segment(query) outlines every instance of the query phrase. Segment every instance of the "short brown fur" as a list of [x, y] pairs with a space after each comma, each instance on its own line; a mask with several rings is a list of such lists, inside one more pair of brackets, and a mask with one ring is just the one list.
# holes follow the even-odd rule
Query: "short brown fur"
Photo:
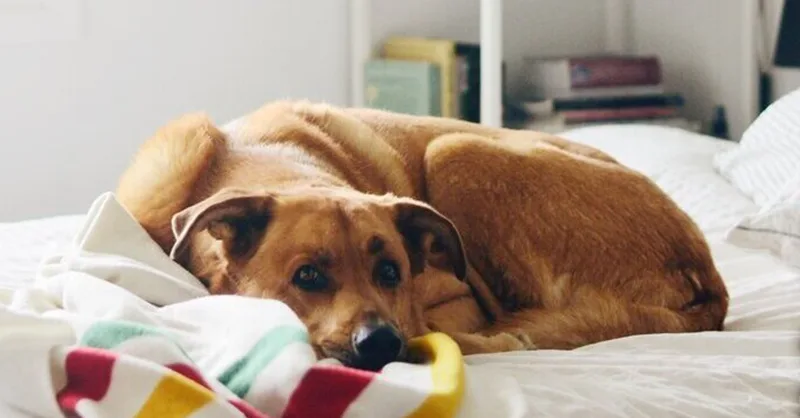
[[[728, 296], [700, 230], [655, 184], [596, 149], [537, 132], [496, 129], [451, 119], [406, 116], [377, 110], [340, 108], [305, 101], [271, 103], [219, 130], [203, 115], [191, 115], [171, 123], [146, 142], [121, 180], [116, 194], [164, 250], [205, 281], [213, 293], [233, 293], [281, 299], [294, 309], [308, 326], [318, 352], [348, 361], [351, 332], [365, 316], [376, 315], [396, 325], [407, 339], [436, 329], [450, 334], [467, 354], [538, 348], [568, 349], [634, 334], [720, 330], [727, 312]], [[318, 265], [331, 280], [324, 291], [305, 292], [291, 283], [299, 265]], [[376, 284], [375, 263], [388, 260], [397, 264], [403, 280], [392, 288]]]

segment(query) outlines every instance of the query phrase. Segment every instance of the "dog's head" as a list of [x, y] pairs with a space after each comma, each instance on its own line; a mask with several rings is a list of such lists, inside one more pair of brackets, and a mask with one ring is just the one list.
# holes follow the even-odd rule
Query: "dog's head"
[[452, 222], [428, 205], [408, 198], [367, 195], [352, 191], [308, 188], [301, 191], [276, 193], [226, 189], [174, 215], [173, 228], [176, 240], [170, 255], [205, 280], [212, 293], [230, 293], [278, 299], [286, 303], [296, 312], [308, 327], [313, 345], [320, 355], [336, 358], [353, 367], [376, 370], [392, 361], [405, 359], [406, 339], [426, 333], [420, 302], [414, 298], [413, 279], [422, 272], [426, 261], [426, 244], [432, 242], [438, 258], [445, 259], [457, 277], [464, 278], [466, 262], [460, 236]]

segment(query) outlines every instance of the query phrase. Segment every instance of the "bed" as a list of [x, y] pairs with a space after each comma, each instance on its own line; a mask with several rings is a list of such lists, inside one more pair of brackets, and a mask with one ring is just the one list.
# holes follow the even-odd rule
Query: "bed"
[[[721, 158], [742, 145], [676, 129], [653, 126], [627, 125], [583, 128], [563, 134], [571, 139], [598, 147], [652, 178], [698, 223], [710, 242], [715, 260], [729, 288], [731, 299], [725, 332], [636, 336], [596, 344], [572, 351], [547, 350], [502, 354], [468, 356], [464, 359], [468, 372], [466, 399], [459, 416], [485, 416], [487, 409], [491, 416], [574, 417], [798, 417], [800, 398], [800, 269], [777, 252], [731, 242], [730, 233], [739, 223], [764, 213], [764, 202], [757, 202], [721, 172]], [[27, 287], [39, 269], [41, 260], [57, 249], [71, 248], [88, 215], [78, 214], [0, 225], [0, 287], [12, 290]], [[343, 409], [345, 416], [379, 416], [367, 410], [352, 407]], [[380, 416], [406, 416], [391, 412], [388, 401], [376, 398], [385, 408]], [[480, 397], [492, 395], [492, 404], [481, 404]], [[283, 409], [270, 415], [296, 416]]]

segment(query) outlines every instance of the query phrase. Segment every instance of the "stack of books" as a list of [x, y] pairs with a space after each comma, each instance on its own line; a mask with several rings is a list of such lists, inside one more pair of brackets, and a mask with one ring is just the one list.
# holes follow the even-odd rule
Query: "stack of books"
[[523, 69], [525, 97], [521, 104], [529, 116], [523, 128], [555, 133], [578, 127], [602, 124], [643, 123], [675, 126], [694, 131], [700, 131], [700, 124], [680, 116], [684, 100], [681, 94], [664, 91], [660, 59], [655, 56], [629, 56], [604, 55], [598, 56], [542, 58], [528, 58], [524, 60]]
[[367, 62], [365, 69], [365, 106], [416, 115], [450, 117], [475, 122], [480, 122], [480, 45], [446, 39], [398, 36], [386, 38], [382, 45], [379, 56]]

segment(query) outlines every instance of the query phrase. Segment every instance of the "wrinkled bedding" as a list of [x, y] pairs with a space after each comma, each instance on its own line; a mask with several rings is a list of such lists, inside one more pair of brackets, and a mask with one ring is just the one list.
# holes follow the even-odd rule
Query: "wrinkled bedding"
[[[601, 148], [621, 161], [653, 178], [701, 227], [708, 237], [717, 264], [732, 295], [725, 332], [637, 336], [596, 344], [572, 351], [547, 350], [465, 357], [465, 386], [483, 384], [481, 391], [467, 390], [462, 411], [483, 411], [484, 416], [605, 417], [797, 417], [800, 410], [800, 273], [767, 253], [739, 248], [724, 242], [722, 235], [738, 218], [759, 209], [714, 171], [711, 164], [713, 154], [734, 144], [671, 128], [629, 125], [578, 129], [565, 136]], [[75, 216], [0, 225], [0, 287], [17, 288], [31, 284], [41, 258], [54, 248], [69, 248], [85, 217]], [[395, 404], [385, 400], [381, 416], [401, 416]], [[389, 396], [385, 392], [365, 391], [363, 396]], [[360, 416], [357, 408], [345, 416]]]

